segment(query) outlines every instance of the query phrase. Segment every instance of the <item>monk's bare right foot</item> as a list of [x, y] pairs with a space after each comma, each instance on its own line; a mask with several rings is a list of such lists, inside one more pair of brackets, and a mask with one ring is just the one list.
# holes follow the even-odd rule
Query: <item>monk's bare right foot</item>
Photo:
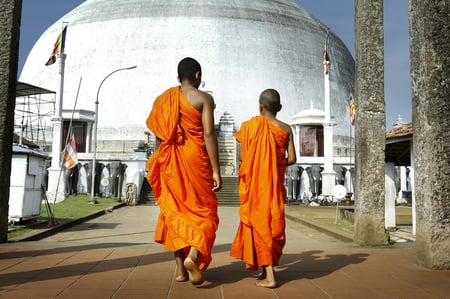
[[197, 264], [194, 260], [189, 257], [187, 257], [184, 261], [184, 266], [187, 270], [188, 271], [189, 281], [194, 285], [199, 285], [203, 283], [204, 281], [203, 276]]
[[256, 284], [256, 285], [260, 287], [271, 288], [276, 288], [277, 284], [276, 285], [276, 281], [270, 281], [266, 279], [262, 279], [264, 280], [257, 281]]
[[258, 280], [262, 280], [266, 279], [266, 272], [264, 268], [263, 271], [255, 278]]

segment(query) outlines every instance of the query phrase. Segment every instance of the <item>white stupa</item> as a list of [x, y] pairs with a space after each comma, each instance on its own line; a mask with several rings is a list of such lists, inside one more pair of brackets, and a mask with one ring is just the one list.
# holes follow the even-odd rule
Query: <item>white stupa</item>
[[[203, 70], [204, 90], [212, 92], [216, 102], [216, 123], [226, 111], [233, 117], [238, 128], [241, 122], [258, 114], [258, 96], [265, 88], [275, 88], [280, 92], [283, 108], [278, 116], [289, 124], [297, 113], [309, 108], [312, 102], [315, 109], [324, 110], [323, 59], [322, 55], [327, 33], [327, 27], [293, 1], [289, 0], [186, 1], [168, 0], [87, 0], [49, 27], [38, 40], [26, 60], [20, 80], [51, 90], [58, 90], [58, 65], [44, 66], [64, 22], [68, 22], [65, 50], [66, 55], [63, 110], [71, 110], [78, 95], [77, 109], [93, 111], [97, 93], [102, 80], [115, 69], [136, 65], [136, 69], [118, 73], [104, 81], [99, 96], [98, 135], [99, 151], [107, 151], [109, 145], [124, 141], [136, 144], [140, 140], [145, 140], [146, 120], [154, 99], [167, 88], [178, 84], [176, 70], [179, 60], [187, 56], [193, 57], [201, 63]], [[330, 69], [331, 115], [336, 123], [334, 136], [348, 136], [350, 125], [347, 99], [352, 89], [354, 78], [354, 60], [343, 42], [331, 31], [329, 46], [332, 64]]]

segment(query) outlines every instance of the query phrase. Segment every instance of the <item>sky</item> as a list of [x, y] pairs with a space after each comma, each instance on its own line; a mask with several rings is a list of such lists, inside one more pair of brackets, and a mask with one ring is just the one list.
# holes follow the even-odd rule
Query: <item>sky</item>
[[[411, 122], [411, 94], [409, 66], [408, 5], [408, 0], [389, 0], [384, 2], [385, 52], [385, 92], [386, 114], [386, 128], [390, 130], [399, 115], [404, 122]], [[67, 13], [85, 1], [83, 0], [23, 0], [19, 55], [19, 76], [29, 53], [36, 42], [46, 29]], [[339, 36], [354, 57], [354, 0], [294, 0], [317, 18], [332, 31]], [[53, 45], [49, 45], [49, 56], [53, 49]]]

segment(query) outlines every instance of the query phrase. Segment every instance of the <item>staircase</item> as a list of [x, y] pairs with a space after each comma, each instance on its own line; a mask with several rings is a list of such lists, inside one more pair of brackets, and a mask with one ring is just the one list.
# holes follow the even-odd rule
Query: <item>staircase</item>
[[[218, 204], [221, 206], [239, 206], [240, 202], [239, 200], [238, 185], [238, 177], [222, 177], [223, 182], [221, 191], [216, 193], [218, 200]], [[148, 204], [155, 204], [155, 199], [147, 180], [144, 180], [140, 196], [140, 202]]]
[[141, 187], [140, 199], [139, 203], [144, 204], [155, 204], [155, 199], [153, 195], [153, 193], [149, 184], [146, 178], [144, 178], [142, 188]]
[[240, 204], [239, 196], [238, 181], [238, 177], [222, 177], [223, 182], [222, 187], [220, 191], [216, 193], [218, 200], [218, 204], [221, 206], [239, 206]]

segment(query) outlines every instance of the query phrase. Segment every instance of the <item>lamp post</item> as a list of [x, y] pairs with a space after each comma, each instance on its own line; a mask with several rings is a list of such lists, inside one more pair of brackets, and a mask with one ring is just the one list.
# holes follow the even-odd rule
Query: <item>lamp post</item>
[[112, 75], [117, 72], [125, 70], [130, 70], [135, 68], [138, 66], [132, 66], [130, 67], [117, 69], [110, 73], [103, 79], [98, 88], [95, 105], [95, 117], [94, 126], [95, 124], [93, 143], [94, 148], [93, 151], [93, 158], [92, 171], [91, 176], [92, 174], [91, 195], [91, 203], [96, 205], [96, 201], [94, 197], [95, 183], [96, 158], [97, 140], [98, 115], [98, 108], [99, 100], [98, 102], [99, 94], [100, 90], [104, 82]]

